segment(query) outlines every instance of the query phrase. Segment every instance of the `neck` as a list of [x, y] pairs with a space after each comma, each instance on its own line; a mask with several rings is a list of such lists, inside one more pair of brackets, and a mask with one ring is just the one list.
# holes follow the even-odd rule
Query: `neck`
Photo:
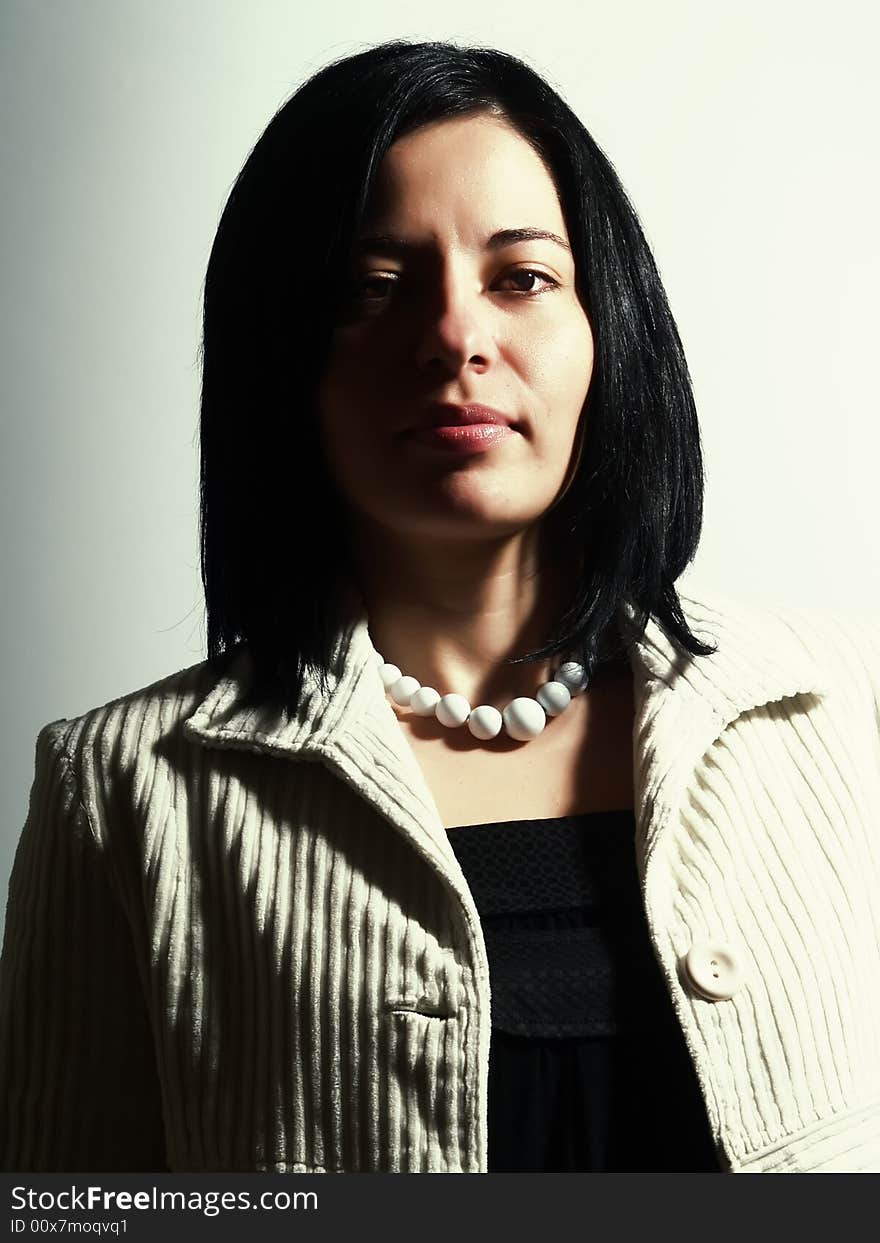
[[443, 695], [455, 690], [473, 704], [506, 702], [519, 695], [533, 695], [538, 686], [552, 677], [565, 656], [514, 666], [506, 663], [546, 644], [572, 595], [576, 566], [546, 558], [537, 533], [518, 533], [517, 537], [489, 542], [427, 547], [386, 532], [381, 539], [360, 529], [357, 545], [358, 587], [366, 608], [371, 640], [384, 659]]

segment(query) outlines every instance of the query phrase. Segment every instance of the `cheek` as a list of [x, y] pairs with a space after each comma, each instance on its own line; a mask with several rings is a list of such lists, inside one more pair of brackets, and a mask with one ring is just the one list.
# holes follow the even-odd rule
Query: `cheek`
[[352, 437], [356, 430], [352, 416], [352, 402], [346, 386], [331, 373], [326, 376], [318, 391], [318, 419], [321, 444], [325, 459], [331, 473], [339, 484], [347, 474], [345, 463]]
[[387, 445], [378, 428], [379, 412], [371, 406], [370, 396], [372, 389], [361, 385], [353, 369], [347, 366], [328, 373], [318, 391], [317, 407], [320, 439], [325, 462], [331, 475], [344, 495], [356, 503], [388, 485], [384, 477], [389, 454]]
[[357, 434], [358, 429], [370, 423], [366, 408], [368, 396], [373, 390], [373, 386], [366, 383], [358, 365], [358, 357], [354, 352], [341, 350], [335, 354], [318, 390], [318, 409], [323, 432], [332, 439], [343, 435], [347, 438]]
[[573, 405], [575, 415], [579, 414], [587, 395], [592, 376], [594, 357], [594, 343], [588, 320], [584, 317], [583, 322], [573, 326], [569, 336], [560, 343], [560, 375], [564, 377], [568, 395], [567, 400]]
[[544, 399], [548, 415], [578, 415], [586, 397], [592, 376], [594, 356], [593, 337], [587, 320], [578, 318], [562, 321], [538, 343], [534, 343], [528, 354], [528, 365], [536, 390]]
[[367, 339], [353, 330], [340, 334], [329, 361], [320, 390], [323, 409], [322, 413], [330, 428], [347, 428], [352, 435], [361, 429], [366, 439], [376, 435], [382, 420], [382, 407], [388, 404], [381, 399], [388, 386], [388, 376], [396, 373], [394, 365], [374, 337]]
[[371, 383], [383, 372], [389, 363], [387, 343], [372, 323], [358, 323], [337, 328], [327, 370], [328, 380], [338, 388], [355, 389]]

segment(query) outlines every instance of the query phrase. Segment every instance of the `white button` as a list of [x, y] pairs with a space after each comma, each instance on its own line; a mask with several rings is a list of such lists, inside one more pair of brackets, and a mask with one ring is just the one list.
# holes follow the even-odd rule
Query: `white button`
[[705, 999], [713, 1001], [730, 999], [742, 983], [742, 972], [735, 953], [728, 944], [721, 942], [701, 942], [693, 944], [684, 959], [685, 972], [693, 989]]

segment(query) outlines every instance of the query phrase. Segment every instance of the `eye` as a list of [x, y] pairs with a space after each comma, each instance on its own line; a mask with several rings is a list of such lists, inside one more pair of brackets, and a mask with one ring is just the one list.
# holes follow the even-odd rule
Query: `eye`
[[396, 278], [383, 272], [370, 272], [369, 275], [360, 277], [354, 283], [354, 296], [360, 298], [366, 302], [375, 302], [375, 298], [365, 297], [365, 291], [370, 284], [381, 292], [388, 293], [390, 284], [392, 286]]
[[[381, 300], [382, 296], [390, 293], [391, 286], [395, 283], [397, 278], [391, 274], [381, 273], [370, 273], [355, 279], [352, 286], [352, 295], [357, 301], [373, 303]], [[368, 296], [368, 291], [371, 286], [374, 293], [378, 292], [378, 296]]]
[[[352, 288], [352, 295], [355, 301], [365, 304], [375, 304], [380, 303], [391, 294], [394, 285], [400, 282], [399, 276], [391, 273], [374, 272], [365, 274], [355, 279]], [[534, 297], [559, 287], [559, 282], [545, 273], [535, 269], [523, 267], [511, 270], [500, 281], [511, 281], [523, 283], [533, 283], [537, 280], [545, 283], [540, 288], [521, 288], [508, 291], [517, 293], [524, 297]]]
[[544, 273], [534, 269], [523, 267], [514, 270], [501, 279], [506, 280], [523, 278], [528, 279], [537, 278], [548, 283], [543, 287], [536, 289], [520, 289], [515, 291], [525, 296], [532, 297], [548, 292], [550, 289], [558, 287], [559, 283], [553, 278]]

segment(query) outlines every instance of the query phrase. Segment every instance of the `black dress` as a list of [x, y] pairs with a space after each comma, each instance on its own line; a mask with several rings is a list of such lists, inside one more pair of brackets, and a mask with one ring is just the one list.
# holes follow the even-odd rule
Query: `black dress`
[[470, 886], [481, 919], [489, 959], [492, 1012], [489, 1078], [488, 1171], [545, 1171], [720, 1172], [695, 1071], [649, 938], [637, 879], [633, 811], [608, 811], [541, 820], [490, 823], [450, 828], [448, 837]]

